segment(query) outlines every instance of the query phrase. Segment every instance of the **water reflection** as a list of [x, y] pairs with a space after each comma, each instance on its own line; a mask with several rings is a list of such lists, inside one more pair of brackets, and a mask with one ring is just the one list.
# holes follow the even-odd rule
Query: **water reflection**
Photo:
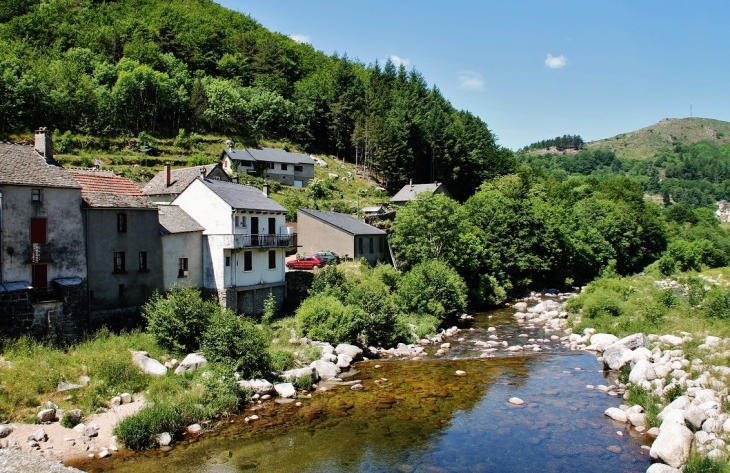
[[[641, 439], [603, 416], [603, 410], [620, 402], [598, 392], [585, 389], [586, 384], [604, 383], [594, 356], [579, 354], [565, 355], [516, 356], [490, 360], [381, 361], [360, 363], [358, 368], [366, 390], [357, 392], [342, 386], [326, 393], [317, 393], [298, 408], [292, 403], [268, 408], [258, 412], [262, 420], [251, 425], [236, 423], [200, 441], [177, 446], [172, 452], [119, 455], [109, 460], [97, 460], [76, 465], [89, 471], [140, 472], [173, 471], [177, 473], [261, 471], [271, 472], [512, 472], [581, 472], [587, 469], [597, 472], [644, 472], [648, 464], [648, 455], [640, 453]], [[513, 396], [521, 397], [526, 404], [515, 407], [506, 401]], [[455, 376], [455, 370], [465, 370], [468, 376]]]

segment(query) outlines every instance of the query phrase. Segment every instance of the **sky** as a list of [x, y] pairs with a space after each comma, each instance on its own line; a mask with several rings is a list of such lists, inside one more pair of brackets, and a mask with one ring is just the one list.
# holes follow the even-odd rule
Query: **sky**
[[586, 142], [601, 139], [652, 125], [664, 118], [702, 117], [730, 121], [730, 1], [632, 0], [593, 1], [459, 0], [308, 0], [217, 0], [221, 5], [251, 16], [269, 30], [280, 32], [329, 55], [338, 52], [367, 64], [390, 59], [421, 72], [431, 87], [437, 86], [454, 107], [472, 112], [486, 122], [502, 146], [515, 150], [534, 142], [568, 134], [580, 134]]

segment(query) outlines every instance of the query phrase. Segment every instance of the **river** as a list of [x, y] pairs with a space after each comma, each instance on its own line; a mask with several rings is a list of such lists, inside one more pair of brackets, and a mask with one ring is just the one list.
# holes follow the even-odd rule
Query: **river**
[[[542, 353], [513, 355], [499, 351], [494, 358], [483, 359], [474, 343], [495, 334], [511, 344], [529, 339], [550, 339], [540, 328], [519, 327], [510, 315], [515, 311], [506, 309], [478, 314], [472, 325], [450, 340], [452, 347], [444, 358], [415, 361], [381, 360], [358, 362], [356, 376], [366, 388], [355, 392], [344, 386], [312, 394], [311, 399], [299, 399], [303, 404], [267, 402], [257, 413], [262, 419], [245, 425], [243, 416], [234, 418], [232, 423], [195, 440], [179, 442], [172, 451], [119, 454], [107, 459], [75, 462], [73, 466], [92, 472], [231, 473], [245, 471], [274, 473], [329, 472], [477, 473], [482, 472], [644, 472], [649, 464], [648, 451], [640, 447], [648, 441], [640, 434], [603, 416], [604, 409], [619, 406], [621, 399], [585, 386], [608, 384], [593, 354], [567, 352], [558, 341], [546, 342]], [[512, 397], [520, 397], [525, 403], [518, 406], [507, 402]], [[455, 376], [456, 369], [466, 371], [466, 376]]]

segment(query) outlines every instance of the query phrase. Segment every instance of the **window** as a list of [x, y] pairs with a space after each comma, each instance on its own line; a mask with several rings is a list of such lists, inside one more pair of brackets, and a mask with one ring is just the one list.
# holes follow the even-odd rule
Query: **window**
[[117, 230], [120, 234], [127, 231], [127, 215], [124, 213], [121, 213], [117, 214]]
[[125, 285], [123, 284], [119, 284], [118, 289], [118, 294], [119, 298], [124, 298], [125, 294]]
[[264, 166], [267, 169], [275, 169], [274, 164], [273, 162], [266, 162]]
[[276, 267], [276, 251], [271, 249], [268, 253], [269, 269], [275, 269]]
[[252, 271], [252, 251], [245, 251], [244, 254], [244, 271]]
[[[178, 277], [180, 278], [189, 276], [188, 275], [188, 258], [179, 258], [178, 273]], [[229, 257], [226, 257], [227, 261], [227, 265], [229, 265]]]
[[235, 227], [240, 228], [245, 228], [247, 225], [246, 216], [242, 216], [236, 215], [235, 218]]
[[299, 165], [294, 165], [294, 171], [297, 172], [303, 172], [303, 166]]
[[380, 237], [379, 240], [379, 252], [382, 253], [384, 252], [384, 242], [385, 238], [384, 237]]
[[147, 259], [147, 252], [139, 252], [139, 270], [142, 271], [146, 271], [148, 270]]
[[358, 253], [361, 254], [363, 253], [363, 239], [364, 238], [360, 237], [358, 239]]
[[369, 250], [371, 254], [374, 253], [374, 242], [373, 237], [369, 237]]
[[284, 171], [288, 170], [288, 164], [285, 163], [281, 163], [281, 170]]
[[231, 265], [231, 258], [230, 256], [226, 256], [225, 259], [225, 265], [226, 267], [230, 267]]
[[125, 253], [123, 252], [115, 252], [114, 255], [114, 272], [117, 273], [121, 272], [125, 272]]
[[31, 244], [47, 244], [47, 218], [31, 218], [31, 223], [30, 234]]
[[43, 199], [42, 190], [43, 189], [37, 188], [33, 188], [32, 191], [32, 202], [37, 203], [41, 203]]

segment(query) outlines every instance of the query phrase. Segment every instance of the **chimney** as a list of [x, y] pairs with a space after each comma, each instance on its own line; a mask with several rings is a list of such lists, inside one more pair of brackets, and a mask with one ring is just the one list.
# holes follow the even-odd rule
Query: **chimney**
[[265, 180], [263, 186], [262, 191], [264, 195], [264, 196], [268, 198], [269, 187]]
[[240, 183], [239, 182], [239, 177], [236, 173], [232, 178], [232, 182], [236, 184]]
[[52, 137], [51, 132], [46, 129], [46, 127], [40, 127], [35, 133], [35, 150], [48, 159], [53, 157], [53, 148]]
[[411, 180], [410, 178], [409, 183], [410, 187], [413, 188], [412, 178]]
[[201, 167], [200, 170], [200, 175], [201, 179], [205, 179], [207, 173], [205, 167]]
[[169, 162], [164, 164], [164, 182], [165, 188], [169, 187], [171, 184], [171, 167], [169, 163]]

